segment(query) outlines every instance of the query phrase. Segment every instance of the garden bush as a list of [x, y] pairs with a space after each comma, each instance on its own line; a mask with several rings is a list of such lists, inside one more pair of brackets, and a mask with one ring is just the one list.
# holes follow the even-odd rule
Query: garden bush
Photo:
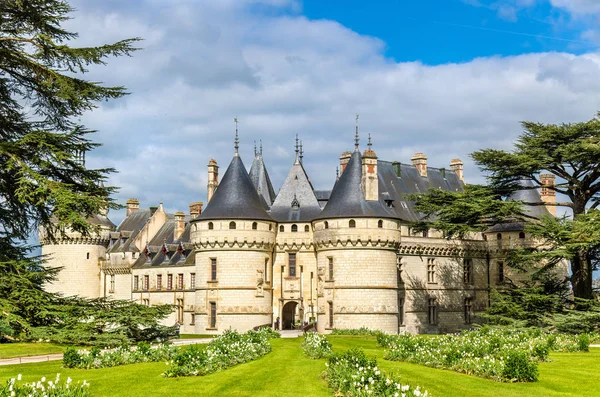
[[224, 333], [205, 346], [194, 346], [183, 350], [166, 364], [170, 366], [163, 375], [167, 377], [192, 376], [200, 376], [228, 368], [232, 366], [254, 360], [270, 352], [271, 348], [269, 340], [280, 335], [275, 336], [269, 328], [263, 328], [257, 331], [249, 331], [244, 334], [229, 330]]
[[318, 359], [325, 358], [329, 357], [332, 353], [331, 344], [324, 335], [321, 335], [315, 332], [309, 332], [304, 334], [304, 339], [301, 346], [306, 356], [312, 359]]
[[81, 383], [73, 384], [70, 378], [63, 382], [60, 381], [60, 374], [57, 374], [54, 380], [47, 380], [44, 376], [40, 381], [28, 383], [21, 382], [21, 376], [20, 374], [15, 378], [9, 379], [4, 385], [0, 385], [0, 397], [88, 397], [91, 395], [89, 391], [89, 385], [85, 380]]
[[171, 360], [179, 350], [171, 345], [164, 344], [153, 347], [148, 343], [142, 342], [135, 348], [128, 346], [122, 346], [116, 349], [110, 350], [102, 350], [97, 347], [94, 347], [88, 351], [86, 350], [77, 350], [71, 347], [67, 349], [63, 357], [63, 366], [69, 368], [74, 368], [93, 369], [111, 367], [130, 364], [146, 362], [158, 362]]
[[362, 328], [354, 329], [333, 329], [331, 333], [331, 335], [345, 335], [366, 336], [376, 336], [381, 333], [383, 333], [381, 331], [371, 330], [365, 327], [360, 327]]
[[474, 331], [466, 331], [460, 334], [443, 335], [425, 338], [408, 334], [394, 336], [381, 334], [377, 338], [379, 345], [385, 347], [384, 358], [395, 361], [405, 361], [439, 368], [443, 368], [500, 381], [517, 381], [528, 382], [537, 380], [537, 362], [548, 360], [550, 351], [561, 351], [565, 352], [586, 351], [589, 345], [589, 337], [560, 334], [550, 334], [537, 330], [514, 330], [483, 327]]
[[325, 377], [330, 388], [334, 391], [336, 396], [345, 396], [350, 397], [371, 395], [385, 397], [391, 396], [416, 397], [422, 396], [425, 397], [430, 394], [426, 391], [421, 391], [419, 387], [414, 388], [407, 384], [403, 385], [397, 377], [389, 375], [379, 369], [375, 358], [367, 357], [363, 351], [358, 349], [352, 349], [345, 352], [332, 355], [326, 364], [327, 368], [325, 372]]

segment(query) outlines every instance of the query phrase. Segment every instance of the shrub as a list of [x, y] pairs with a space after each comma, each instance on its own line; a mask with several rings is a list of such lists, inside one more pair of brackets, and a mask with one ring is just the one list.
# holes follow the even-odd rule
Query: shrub
[[167, 361], [173, 358], [177, 353], [177, 348], [165, 344], [154, 347], [147, 343], [141, 343], [135, 348], [125, 345], [113, 350], [102, 350], [97, 347], [94, 347], [88, 351], [84, 350], [77, 350], [71, 347], [67, 349], [63, 357], [63, 366], [69, 368], [96, 369], [145, 362], [154, 362]]
[[354, 329], [333, 329], [331, 333], [333, 335], [345, 335], [366, 336], [376, 336], [382, 333], [381, 331], [371, 330], [365, 327], [360, 327], [362, 328]]
[[582, 334], [578, 336], [578, 347], [579, 351], [583, 351], [588, 352], [589, 350], [590, 341], [590, 337], [586, 334]]
[[70, 378], [63, 382], [60, 381], [60, 374], [57, 374], [54, 380], [47, 380], [44, 376], [38, 382], [25, 383], [21, 383], [21, 375], [19, 374], [16, 378], [12, 378], [3, 385], [0, 385], [0, 397], [88, 397], [91, 395], [89, 391], [89, 385], [85, 380], [81, 383], [73, 384]]
[[63, 356], [63, 366], [67, 368], [76, 368], [80, 366], [81, 364], [81, 357], [76, 348], [72, 347], [68, 347]]
[[321, 335], [315, 332], [309, 332], [304, 335], [304, 340], [301, 345], [305, 355], [312, 359], [318, 359], [325, 358], [329, 357], [332, 353], [331, 344], [324, 335]]
[[331, 356], [326, 364], [327, 368], [325, 372], [325, 377], [329, 386], [334, 392], [336, 396], [345, 396], [349, 397], [370, 395], [379, 396], [402, 396], [406, 397], [421, 396], [425, 397], [430, 394], [426, 391], [421, 391], [419, 387], [413, 388], [409, 385], [405, 384], [403, 385], [398, 378], [387, 374], [379, 369], [375, 358], [367, 357], [363, 351], [358, 349], [352, 349], [343, 353], [335, 354]]
[[531, 360], [527, 353], [523, 351], [516, 350], [509, 352], [505, 360], [502, 372], [503, 379], [514, 381], [520, 381], [533, 382], [538, 380], [538, 370], [537, 363]]

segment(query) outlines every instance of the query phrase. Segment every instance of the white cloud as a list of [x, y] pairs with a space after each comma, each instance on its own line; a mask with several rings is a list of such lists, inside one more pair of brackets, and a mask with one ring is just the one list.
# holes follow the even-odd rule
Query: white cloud
[[[294, 135], [298, 132], [304, 143], [306, 169], [317, 189], [331, 189], [340, 153], [353, 147], [354, 115], [359, 112], [363, 147], [367, 132], [372, 132], [374, 148], [381, 159], [408, 162], [417, 150], [426, 153], [432, 166], [447, 167], [453, 157], [465, 159], [467, 181], [482, 181], [482, 177], [467, 155], [485, 146], [508, 149], [520, 131], [519, 121], [564, 122], [590, 119], [600, 107], [598, 92], [600, 59], [596, 54], [580, 55], [549, 53], [475, 59], [465, 63], [430, 66], [415, 62], [396, 62], [384, 56], [385, 43], [376, 38], [363, 36], [333, 21], [308, 19], [292, 13], [256, 13], [237, 2], [147, 1], [134, 10], [112, 0], [94, 8], [82, 1], [72, 27], [86, 44], [106, 42], [132, 36], [144, 36], [143, 50], [130, 57], [112, 61], [105, 67], [92, 69], [90, 79], [126, 85], [133, 94], [121, 100], [101, 104], [99, 109], [83, 117], [88, 127], [100, 130], [95, 138], [106, 145], [88, 155], [90, 166], [114, 166], [121, 172], [112, 176], [110, 182], [122, 188], [117, 197], [121, 202], [135, 195], [145, 207], [163, 201], [168, 208], [186, 210], [190, 202], [205, 199], [206, 168], [209, 158], [216, 158], [223, 174], [233, 154], [234, 115], [240, 118], [241, 155], [248, 169], [253, 159], [253, 140], [263, 140], [265, 160], [277, 191], [293, 162]], [[272, 0], [268, 7], [298, 8], [296, 2]]]
[[600, 13], [600, 2], [596, 0], [550, 0], [550, 3], [555, 7], [561, 8], [565, 10], [574, 14], [581, 15], [585, 15], [591, 13]]

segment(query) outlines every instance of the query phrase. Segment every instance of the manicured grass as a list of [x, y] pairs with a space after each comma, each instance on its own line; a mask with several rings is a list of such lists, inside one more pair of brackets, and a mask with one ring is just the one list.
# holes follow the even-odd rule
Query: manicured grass
[[65, 348], [66, 347], [49, 343], [2, 343], [0, 346], [0, 359], [10, 358], [24, 356], [30, 356], [60, 353], [64, 352]]
[[[52, 376], [58, 372], [77, 381], [86, 380], [91, 383], [91, 390], [94, 396], [137, 396], [141, 395], [164, 396], [176, 395], [181, 396], [333, 396], [320, 376], [324, 369], [324, 360], [310, 360], [304, 357], [300, 345], [302, 339], [272, 339], [273, 352], [255, 361], [202, 377], [166, 379], [160, 375], [166, 368], [165, 363], [148, 363], [96, 370], [62, 369], [60, 362], [51, 362], [0, 367], [0, 382], [21, 373], [27, 381], [37, 380], [42, 376]], [[597, 370], [600, 363], [600, 349], [595, 348], [589, 353], [561, 353], [551, 354], [553, 362], [540, 364], [540, 381], [535, 383], [506, 384], [443, 370], [439, 370], [413, 364], [386, 361], [382, 359], [383, 349], [377, 347], [374, 337], [346, 336], [329, 336], [335, 351], [356, 347], [362, 347], [367, 354], [377, 356], [380, 367], [387, 371], [392, 371], [401, 376], [403, 381], [412, 385], [419, 385], [433, 393], [433, 397], [480, 397], [529, 396], [533, 397], [576, 396], [599, 396], [600, 375]]]

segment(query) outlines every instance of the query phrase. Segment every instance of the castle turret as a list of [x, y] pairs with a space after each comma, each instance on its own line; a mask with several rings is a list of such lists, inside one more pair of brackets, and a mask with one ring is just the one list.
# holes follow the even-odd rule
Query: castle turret
[[318, 327], [320, 332], [334, 328], [349, 329], [363, 326], [389, 333], [397, 333], [399, 324], [397, 268], [396, 270], [396, 252], [400, 239], [399, 223], [379, 200], [366, 200], [361, 185], [363, 160], [357, 148], [351, 157], [344, 172], [335, 186], [328, 202], [321, 214], [313, 223], [318, 267], [318, 306], [319, 314]]
[[264, 205], [268, 208], [271, 206], [275, 198], [275, 192], [265, 165], [262, 154], [262, 142], [260, 148], [261, 149], [255, 151], [255, 155], [249, 174], [251, 180], [260, 197], [264, 201]]
[[234, 156], [218, 188], [205, 209], [199, 217], [193, 220], [191, 239], [196, 251], [196, 333], [220, 333], [229, 328], [245, 331], [258, 326], [272, 323], [272, 287], [266, 283], [267, 271], [272, 262], [272, 251], [275, 240], [275, 223], [266, 210], [250, 178], [238, 153], [238, 141], [236, 132], [236, 148]]

